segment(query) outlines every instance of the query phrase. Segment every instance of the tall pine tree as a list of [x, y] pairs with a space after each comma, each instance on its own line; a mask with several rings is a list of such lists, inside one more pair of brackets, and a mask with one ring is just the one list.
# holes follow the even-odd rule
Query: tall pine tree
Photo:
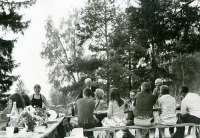
[[[26, 0], [22, 2], [18, 2], [5, 0], [0, 0], [0, 26], [3, 31], [11, 31], [15, 33], [22, 33], [23, 35], [23, 31], [29, 26], [30, 22], [31, 21], [23, 21], [23, 15], [20, 14], [18, 10], [22, 8], [27, 8], [33, 5], [37, 1], [33, 0]], [[15, 44], [16, 40], [6, 40], [2, 37], [4, 36], [0, 36], [0, 93], [3, 93], [9, 90], [10, 86], [12, 86], [13, 82], [17, 80], [18, 76], [12, 75], [12, 73], [13, 69], [17, 67], [20, 64], [16, 64], [13, 59], [12, 54], [14, 46], [14, 42]]]

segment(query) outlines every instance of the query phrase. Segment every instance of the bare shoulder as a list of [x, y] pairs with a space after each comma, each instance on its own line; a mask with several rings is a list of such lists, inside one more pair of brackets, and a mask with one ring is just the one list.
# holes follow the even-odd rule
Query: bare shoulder
[[42, 100], [46, 99], [44, 95], [42, 94], [41, 93]]

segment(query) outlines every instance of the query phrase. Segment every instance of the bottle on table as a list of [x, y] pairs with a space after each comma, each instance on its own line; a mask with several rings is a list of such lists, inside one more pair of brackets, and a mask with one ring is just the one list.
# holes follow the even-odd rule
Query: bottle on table
[[71, 104], [71, 112], [72, 116], [75, 116], [75, 111], [74, 106], [75, 105]]
[[16, 106], [16, 102], [13, 102], [13, 105], [10, 116], [10, 127], [14, 127], [15, 129], [14, 133], [17, 133], [19, 120], [18, 110]]

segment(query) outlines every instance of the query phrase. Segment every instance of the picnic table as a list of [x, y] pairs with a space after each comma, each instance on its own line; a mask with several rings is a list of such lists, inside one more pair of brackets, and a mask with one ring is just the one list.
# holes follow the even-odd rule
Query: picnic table
[[14, 135], [12, 136], [8, 136], [6, 135], [6, 131], [0, 131], [0, 138], [47, 138], [45, 137], [50, 138], [56, 138], [54, 137], [58, 134], [58, 130], [60, 130], [56, 128], [64, 126], [62, 124], [62, 120], [63, 122], [64, 117], [59, 117], [61, 118], [58, 118], [52, 121], [46, 122], [48, 123], [48, 127], [44, 130], [46, 131], [41, 133], [42, 132], [37, 133], [39, 132], [32, 132], [18, 133], [14, 133]]

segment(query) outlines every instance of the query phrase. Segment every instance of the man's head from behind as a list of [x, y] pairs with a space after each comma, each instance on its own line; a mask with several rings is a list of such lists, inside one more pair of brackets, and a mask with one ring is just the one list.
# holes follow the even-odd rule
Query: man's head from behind
[[186, 96], [189, 91], [189, 88], [188, 87], [183, 85], [184, 86], [180, 86], [179, 88], [179, 92], [184, 98]]
[[89, 88], [85, 88], [84, 90], [83, 88], [83, 98], [86, 98], [91, 96], [91, 90]]
[[169, 94], [169, 87], [166, 85], [162, 85], [160, 88], [160, 93], [163, 95]]
[[148, 82], [144, 82], [141, 86], [141, 90], [142, 92], [151, 93], [151, 87], [149, 83]]

